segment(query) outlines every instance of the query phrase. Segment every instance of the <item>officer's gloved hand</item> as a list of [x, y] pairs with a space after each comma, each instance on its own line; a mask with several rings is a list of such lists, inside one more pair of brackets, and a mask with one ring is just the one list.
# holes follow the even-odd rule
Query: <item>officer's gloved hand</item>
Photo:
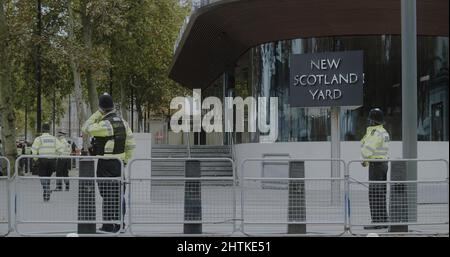
[[368, 162], [364, 161], [365, 162], [361, 162], [361, 164], [363, 167], [367, 167], [368, 166]]
[[94, 147], [93, 146], [89, 146], [88, 148], [88, 152], [90, 156], [95, 156]]

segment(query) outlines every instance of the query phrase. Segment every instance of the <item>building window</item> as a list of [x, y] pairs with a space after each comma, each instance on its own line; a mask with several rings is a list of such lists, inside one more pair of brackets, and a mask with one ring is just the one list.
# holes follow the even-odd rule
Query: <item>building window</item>
[[[289, 40], [267, 43], [252, 48], [247, 54], [243, 55], [239, 63], [245, 65], [236, 70], [236, 96], [240, 96], [238, 92], [245, 92], [255, 97], [278, 97], [279, 106], [279, 127], [278, 142], [317, 141], [330, 141], [330, 111], [326, 108], [298, 108], [290, 107], [288, 100], [289, 92], [290, 55], [302, 53], [356, 50], [364, 50], [364, 70], [365, 76], [364, 105], [354, 110], [341, 110], [341, 139], [348, 141], [360, 140], [364, 134], [367, 123], [367, 114], [371, 108], [378, 107], [384, 111], [386, 123], [385, 127], [390, 132], [392, 141], [401, 141], [402, 116], [401, 67], [401, 36], [387, 35], [379, 36], [354, 36], [311, 38]], [[448, 141], [448, 87], [448, 37], [427, 37], [419, 36], [418, 45], [418, 140], [425, 141]], [[257, 142], [258, 136], [242, 136], [238, 138], [247, 138], [236, 142]]]

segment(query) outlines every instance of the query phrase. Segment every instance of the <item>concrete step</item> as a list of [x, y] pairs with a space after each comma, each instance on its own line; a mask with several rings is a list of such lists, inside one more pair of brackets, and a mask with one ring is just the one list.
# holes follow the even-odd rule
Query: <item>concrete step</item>
[[[152, 170], [152, 177], [157, 176], [167, 176], [184, 177], [184, 170]], [[218, 171], [214, 171], [202, 170], [201, 172], [201, 176], [204, 177], [231, 177], [232, 175], [232, 170], [230, 169], [231, 170]]]
[[[152, 172], [152, 176], [177, 176], [184, 177], [185, 170], [185, 161], [179, 160], [173, 160], [167, 159], [165, 160], [154, 160], [151, 162]], [[191, 147], [191, 157], [196, 158], [231, 158], [231, 151], [229, 146], [218, 146], [196, 145]], [[212, 161], [201, 161], [201, 175], [207, 177], [228, 176], [232, 176], [233, 172], [232, 165], [230, 162], [226, 161], [210, 160]], [[184, 145], [152, 145], [152, 158], [188, 158], [188, 148]]]
[[[151, 164], [152, 168], [159, 167], [163, 168], [166, 167], [180, 167], [184, 168], [186, 162], [182, 161], [152, 161]], [[201, 161], [200, 164], [202, 168], [224, 167], [231, 167], [232, 165], [231, 163], [226, 161], [206, 162]]]
[[[167, 186], [180, 187], [180, 189], [184, 187], [185, 186], [185, 182], [183, 181], [152, 181], [151, 185], [153, 189], [155, 187], [161, 186], [166, 188]], [[215, 188], [217, 188], [219, 186], [227, 187], [228, 188], [234, 185], [233, 184], [231, 181], [205, 181], [203, 182], [202, 183], [202, 187], [212, 186]], [[159, 189], [154, 189], [157, 190]]]

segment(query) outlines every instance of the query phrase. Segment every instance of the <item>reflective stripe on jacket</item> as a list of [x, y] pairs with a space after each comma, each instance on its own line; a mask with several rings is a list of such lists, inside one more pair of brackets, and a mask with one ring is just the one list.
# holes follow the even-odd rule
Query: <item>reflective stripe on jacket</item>
[[63, 149], [63, 153], [61, 154], [66, 155], [70, 155], [71, 153], [71, 146], [64, 137], [60, 137], [59, 139], [60, 143], [64, 146]]
[[32, 154], [31, 147], [28, 147], [28, 145], [25, 149], [25, 154], [27, 155], [31, 155]]
[[33, 156], [34, 155], [59, 155], [63, 153], [64, 151], [64, 147], [57, 138], [47, 133], [43, 133], [43, 134], [35, 139], [33, 143], [31, 148]]
[[375, 126], [371, 126], [367, 128], [366, 133], [361, 142], [361, 154], [364, 159], [385, 159], [389, 158], [388, 154], [389, 150], [389, 143], [390, 139], [389, 134], [384, 128], [383, 125], [379, 125]]

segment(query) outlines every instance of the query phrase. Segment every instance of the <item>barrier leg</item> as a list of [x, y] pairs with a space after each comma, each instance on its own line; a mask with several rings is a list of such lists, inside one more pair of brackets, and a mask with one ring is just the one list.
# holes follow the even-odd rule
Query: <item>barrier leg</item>
[[[95, 194], [95, 180], [81, 180], [79, 182], [78, 209], [78, 221], [95, 221], [96, 217]], [[95, 169], [95, 160], [79, 160], [79, 177], [81, 178], [85, 177], [88, 178], [94, 177]], [[96, 226], [95, 222], [92, 223], [88, 223], [78, 224], [78, 234], [96, 234]]]
[[[404, 222], [408, 222], [408, 212], [407, 185], [403, 183], [392, 183], [390, 187], [391, 192], [390, 203], [390, 222], [396, 222], [394, 223]], [[391, 181], [406, 181], [406, 162], [391, 162]], [[389, 232], [408, 232], [408, 225], [396, 225], [391, 227], [390, 225]]]
[[[288, 222], [306, 222], [306, 213], [305, 190], [305, 181], [289, 181], [288, 206]], [[300, 161], [289, 161], [289, 178], [305, 178], [305, 171], [304, 162]], [[306, 234], [306, 224], [288, 224], [288, 234]]]
[[[185, 182], [185, 189], [184, 212], [184, 220], [191, 223], [184, 223], [184, 234], [202, 234], [202, 225], [201, 220], [202, 220], [201, 197], [201, 182], [189, 180]], [[193, 160], [189, 160], [185, 162], [185, 172], [186, 178], [200, 178], [201, 174], [200, 167], [200, 162]], [[192, 221], [198, 221], [198, 223], [192, 223]]]

